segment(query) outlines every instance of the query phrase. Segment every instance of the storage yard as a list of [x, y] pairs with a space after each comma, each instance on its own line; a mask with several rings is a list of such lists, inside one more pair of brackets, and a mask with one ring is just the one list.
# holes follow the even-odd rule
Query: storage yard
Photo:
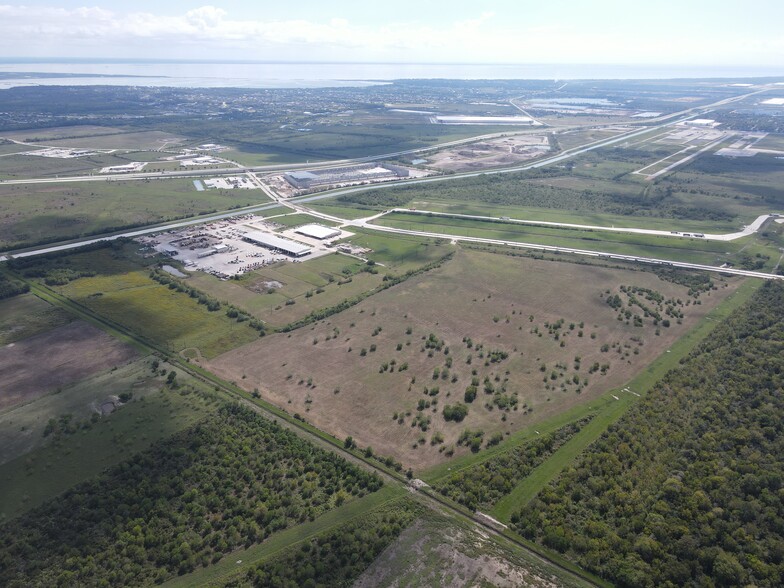
[[281, 261], [297, 261], [303, 258], [314, 258], [334, 252], [333, 242], [353, 235], [352, 233], [315, 224], [287, 228], [271, 219], [248, 214], [218, 222], [166, 232], [158, 235], [140, 237], [136, 240], [149, 252], [163, 253], [182, 263], [185, 269], [191, 271], [202, 271], [225, 279]]

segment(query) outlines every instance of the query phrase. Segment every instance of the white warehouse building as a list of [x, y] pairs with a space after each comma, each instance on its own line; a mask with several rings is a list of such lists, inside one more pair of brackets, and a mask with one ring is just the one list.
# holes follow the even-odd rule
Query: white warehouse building
[[321, 240], [329, 239], [331, 238], [340, 236], [341, 232], [340, 230], [317, 224], [307, 224], [295, 229], [296, 233], [309, 237]]

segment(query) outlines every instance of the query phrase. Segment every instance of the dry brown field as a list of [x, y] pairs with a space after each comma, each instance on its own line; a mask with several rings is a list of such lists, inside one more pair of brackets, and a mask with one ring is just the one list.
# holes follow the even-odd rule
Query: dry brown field
[[134, 349], [83, 321], [75, 321], [69, 324], [55, 328], [4, 347], [0, 352], [0, 410], [29, 402], [68, 384], [82, 380], [98, 372], [127, 362], [136, 357], [137, 353]]
[[[452, 262], [376, 295], [333, 317], [290, 333], [275, 334], [220, 355], [206, 365], [217, 374], [302, 417], [339, 438], [351, 435], [361, 447], [371, 446], [376, 454], [391, 455], [413, 469], [432, 466], [468, 449], [455, 444], [464, 429], [483, 430], [485, 442], [496, 432], [507, 434], [536, 423], [625, 384], [695, 324], [737, 285], [718, 280], [716, 290], [700, 295], [699, 304], [688, 303], [688, 289], [646, 272], [513, 257], [459, 249]], [[682, 324], [670, 316], [670, 327], [654, 326], [652, 317], [644, 317], [639, 306], [628, 307], [629, 297], [619, 290], [622, 285], [650, 289], [666, 299], [681, 299]], [[464, 391], [476, 378], [478, 391], [463, 422], [446, 422], [442, 414], [443, 406], [464, 402]], [[618, 294], [633, 317], [628, 321], [606, 301]], [[638, 292], [635, 297], [652, 309], [657, 306]], [[634, 326], [633, 314], [639, 314], [643, 326]], [[431, 404], [418, 411], [419, 400]], [[486, 380], [495, 391], [485, 393]], [[431, 333], [437, 343], [426, 345]], [[427, 431], [419, 424], [428, 417]]]

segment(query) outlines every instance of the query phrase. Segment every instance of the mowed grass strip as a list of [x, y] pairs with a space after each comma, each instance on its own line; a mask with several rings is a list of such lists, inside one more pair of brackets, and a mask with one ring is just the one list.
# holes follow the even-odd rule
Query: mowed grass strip
[[472, 219], [449, 218], [401, 213], [393, 213], [375, 221], [378, 225], [417, 231], [531, 243], [621, 254], [660, 258], [698, 263], [711, 264], [740, 250], [744, 243], [743, 239], [731, 242], [720, 242], [697, 239], [672, 238], [591, 230], [565, 229], [516, 224], [502, 221], [497, 222]]
[[189, 574], [166, 581], [162, 586], [170, 588], [223, 585], [223, 581], [230, 576], [239, 576], [254, 566], [273, 557], [286, 549], [300, 544], [314, 537], [401, 498], [406, 493], [400, 485], [386, 485], [376, 492], [351, 501], [320, 516], [313, 521], [303, 523], [275, 534], [268, 540], [247, 549], [236, 551], [226, 556], [219, 562], [208, 567], [199, 569]]
[[746, 302], [760, 285], [759, 280], [748, 280], [714, 309], [693, 329], [676, 342], [641, 373], [630, 381], [628, 385], [612, 391], [602, 398], [601, 403], [592, 403], [592, 407], [599, 407], [598, 414], [578, 433], [545, 462], [539, 466], [508, 495], [497, 503], [490, 514], [498, 520], [509, 522], [512, 513], [531, 500], [543, 487], [557, 476], [577, 458], [586, 448], [603, 434], [609, 426], [618, 420], [639, 397], [622, 389], [626, 388], [643, 396], [670, 370], [676, 367], [683, 358], [713, 331], [717, 324]]

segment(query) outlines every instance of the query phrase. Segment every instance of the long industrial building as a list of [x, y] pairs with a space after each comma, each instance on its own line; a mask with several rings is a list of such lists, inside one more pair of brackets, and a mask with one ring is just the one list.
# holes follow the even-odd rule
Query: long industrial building
[[386, 163], [378, 164], [372, 163], [318, 170], [286, 172], [283, 177], [294, 187], [298, 189], [307, 189], [335, 184], [357, 183], [409, 177], [409, 170], [404, 167]]
[[280, 251], [293, 257], [301, 257], [312, 252], [312, 248], [304, 244], [269, 233], [262, 231], [252, 231], [245, 234], [243, 238], [248, 241], [269, 249]]

